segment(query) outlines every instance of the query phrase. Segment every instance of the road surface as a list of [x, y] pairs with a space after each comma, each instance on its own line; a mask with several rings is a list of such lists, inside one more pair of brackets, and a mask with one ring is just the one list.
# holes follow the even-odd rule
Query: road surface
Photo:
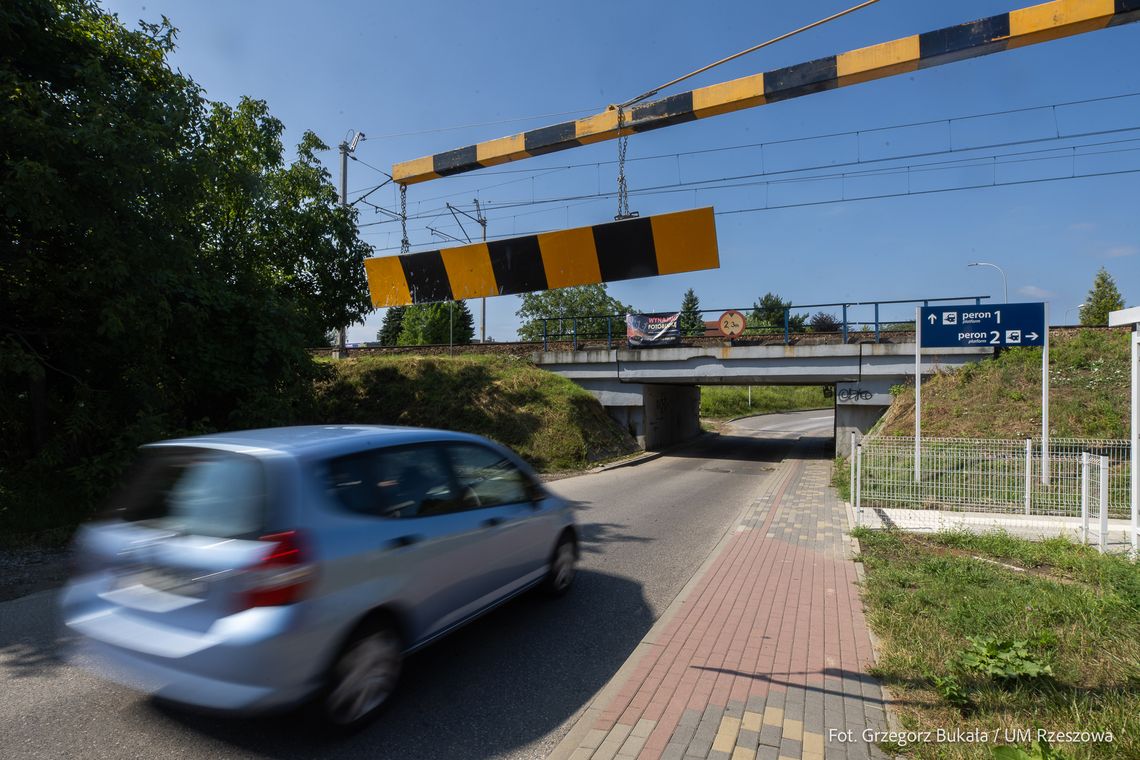
[[396, 700], [378, 722], [354, 737], [331, 744], [313, 739], [288, 717], [237, 720], [185, 713], [93, 677], [60, 656], [68, 642], [56, 619], [55, 592], [44, 592], [0, 604], [0, 723], [5, 757], [119, 757], [418, 758], [541, 758], [558, 743], [574, 718], [619, 667], [747, 505], [774, 462], [781, 460], [797, 437], [819, 438], [818, 455], [830, 457], [831, 411], [812, 411], [748, 418], [647, 463], [556, 481], [551, 488], [576, 502], [584, 552], [575, 587], [564, 599], [550, 600], [528, 594], [410, 659]]

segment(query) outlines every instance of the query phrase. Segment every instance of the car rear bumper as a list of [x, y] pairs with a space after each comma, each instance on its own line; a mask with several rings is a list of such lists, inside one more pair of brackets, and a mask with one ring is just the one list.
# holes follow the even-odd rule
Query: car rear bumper
[[220, 619], [205, 632], [177, 629], [104, 603], [81, 582], [70, 585], [62, 597], [65, 624], [82, 637], [73, 654], [78, 663], [109, 680], [170, 701], [198, 707], [230, 712], [255, 713], [296, 705], [317, 689], [323, 668], [314, 632], [303, 627], [304, 613], [292, 606], [256, 608]]

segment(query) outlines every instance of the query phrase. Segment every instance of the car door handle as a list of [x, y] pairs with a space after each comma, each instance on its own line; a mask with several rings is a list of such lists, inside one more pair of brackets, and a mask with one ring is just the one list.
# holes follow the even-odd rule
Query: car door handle
[[502, 524], [507, 521], [504, 519], [506, 518], [496, 517], [487, 519], [482, 522], [482, 526], [486, 528], [490, 528], [495, 527]]
[[410, 546], [415, 544], [422, 540], [422, 536], [411, 534], [392, 539], [389, 543], [390, 548], [401, 548]]

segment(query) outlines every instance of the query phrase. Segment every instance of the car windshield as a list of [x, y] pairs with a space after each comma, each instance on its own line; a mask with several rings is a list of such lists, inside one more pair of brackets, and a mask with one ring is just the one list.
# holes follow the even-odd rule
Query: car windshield
[[124, 489], [113, 502], [110, 516], [173, 532], [218, 537], [232, 537], [254, 532], [262, 525], [264, 498], [264, 481], [261, 464], [252, 457], [206, 449], [180, 448], [167, 451], [152, 451], [145, 455]]

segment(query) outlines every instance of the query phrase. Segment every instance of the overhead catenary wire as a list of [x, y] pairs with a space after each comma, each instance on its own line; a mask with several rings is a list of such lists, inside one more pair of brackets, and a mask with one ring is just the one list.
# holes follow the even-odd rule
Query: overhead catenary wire
[[[1056, 110], [1078, 106], [1108, 103], [1129, 98], [1140, 98], [1140, 91], [1107, 96], [1065, 101], [1057, 103], [1023, 107], [918, 121], [899, 123], [856, 130], [848, 130], [760, 142], [754, 142], [629, 158], [628, 162], [637, 162], [670, 159], [753, 148], [766, 149], [825, 139], [851, 136], [856, 137], [874, 133], [947, 124], [950, 129], [957, 122], [1042, 111], [1052, 111], [1053, 119], [1056, 123]], [[526, 175], [504, 182], [451, 192], [418, 200], [417, 205], [468, 194], [473, 191], [483, 193], [487, 190], [550, 175], [559, 172], [582, 168], [595, 168], [615, 164], [615, 160], [599, 160], [540, 168], [487, 170], [479, 175], [484, 178], [505, 175]], [[1072, 132], [1059, 135], [1063, 139], [1126, 131], [1135, 127], [1119, 129]], [[970, 147], [954, 148], [956, 152], [1032, 142], [1023, 140], [982, 144]], [[894, 155], [892, 159], [903, 159], [945, 153], [945, 149]], [[1036, 141], [1059, 139], [1051, 137]]]
[[[852, 203], [879, 200], [886, 198], [915, 196], [1003, 187], [1039, 184], [1114, 176], [1140, 174], [1140, 168], [1093, 172], [1072, 176], [1054, 177], [1012, 181], [993, 184], [980, 184], [958, 187], [923, 190], [910, 190], [903, 192], [845, 198], [838, 198], [716, 211], [715, 216], [726, 216], [841, 203]], [[543, 228], [530, 230], [519, 230], [506, 234], [489, 236], [488, 240], [539, 234], [554, 231], [561, 228]], [[397, 250], [396, 247], [378, 247], [373, 249], [377, 254]], [[605, 200], [596, 198], [589, 202]]]
[[[879, 159], [834, 163], [785, 170], [752, 172], [713, 179], [655, 185], [631, 190], [630, 194], [639, 196], [680, 191], [729, 189], [737, 187], [820, 180], [830, 178], [866, 176], [871, 174], [897, 171], [900, 167], [914, 172], [925, 168], [946, 168], [970, 162], [989, 161], [995, 158], [1010, 159], [1017, 156], [1028, 156], [1101, 146], [1109, 146], [1136, 142], [1136, 138], [1096, 141], [1072, 146], [1040, 147], [1027, 151], [1016, 151], [978, 156], [967, 156], [900, 166], [878, 166], [907, 159], [954, 155], [996, 148], [1064, 142], [1082, 137], [1092, 137], [1140, 131], [1140, 123], [1133, 126], [1068, 135], [1058, 138], [1048, 138], [1006, 142], [993, 145], [910, 154]], [[539, 198], [498, 201], [483, 201], [488, 210], [500, 211], [514, 208], [600, 198], [612, 198], [615, 194], [611, 192], [597, 192]], [[851, 166], [867, 166], [876, 167], [862, 171], [825, 174], [812, 173], [825, 169], [837, 169]], [[437, 212], [446, 213], [446, 208], [440, 208], [408, 216], [409, 220], [422, 219]], [[358, 226], [374, 226], [385, 222], [365, 222]], [[765, 177], [764, 182], [745, 182]], [[1043, 160], [1049, 157], [1030, 159]]]

